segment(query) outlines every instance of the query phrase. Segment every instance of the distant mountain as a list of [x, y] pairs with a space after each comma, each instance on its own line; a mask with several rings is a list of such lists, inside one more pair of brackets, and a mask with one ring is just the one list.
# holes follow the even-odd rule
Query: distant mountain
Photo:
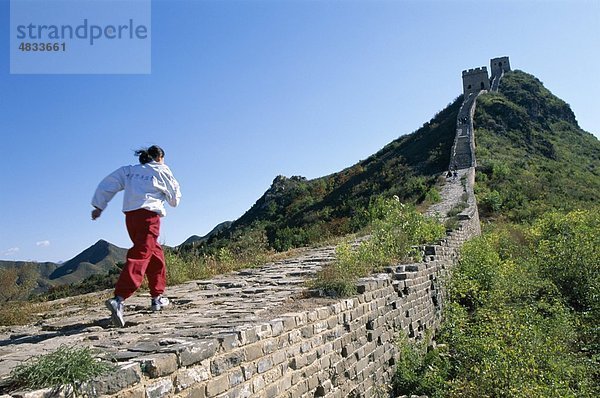
[[[109, 271], [114, 270], [117, 264], [125, 262], [127, 250], [116, 246], [104, 240], [100, 240], [71, 259], [63, 263], [45, 262], [10, 261], [0, 260], [0, 283], [24, 285], [28, 287], [18, 295], [18, 299], [25, 299], [32, 293], [44, 293], [52, 288], [80, 283], [91, 277], [104, 277]], [[179, 246], [188, 246], [204, 242], [214, 235], [223, 231], [230, 227], [233, 222], [227, 221], [219, 224], [205, 236], [201, 237], [196, 235], [192, 236]], [[170, 249], [165, 246], [165, 250]]]
[[125, 261], [127, 249], [120, 248], [104, 240], [100, 240], [76, 256], [62, 264], [49, 275], [49, 279], [55, 283], [62, 284], [68, 284], [78, 282], [94, 274], [106, 272], [117, 264]]
[[[45, 291], [52, 285], [48, 277], [61, 265], [53, 262], [43, 262], [11, 261], [0, 260], [0, 274], [2, 282], [1, 289], [6, 289], [3, 283], [12, 284], [17, 284], [21, 286], [26, 285], [29, 292], [41, 292]], [[21, 297], [26, 298], [28, 293]]]
[[221, 223], [216, 226], [207, 234], [203, 236], [193, 235], [184, 241], [179, 247], [183, 247], [194, 244], [200, 244], [209, 240], [213, 236], [226, 230], [232, 225], [232, 221], [226, 221]]
[[17, 276], [22, 279], [26, 273], [28, 278], [35, 278], [35, 282], [32, 287], [32, 292], [37, 293], [46, 292], [50, 287], [66, 285], [79, 282], [93, 275], [101, 274], [105, 274], [117, 264], [125, 261], [127, 249], [120, 248], [104, 240], [100, 240], [73, 258], [65, 262], [60, 264], [49, 262], [38, 263], [34, 262], [14, 261], [0, 261], [0, 271], [4, 270], [13, 269], [17, 270]]

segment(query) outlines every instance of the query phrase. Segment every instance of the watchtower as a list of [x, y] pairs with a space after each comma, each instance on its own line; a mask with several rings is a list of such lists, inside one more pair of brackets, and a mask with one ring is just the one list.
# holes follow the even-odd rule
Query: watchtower
[[506, 56], [502, 57], [494, 58], [490, 60], [491, 74], [492, 78], [498, 75], [502, 75], [502, 72], [507, 72], [511, 70], [508, 56]]
[[490, 82], [487, 69], [485, 66], [481, 67], [462, 71], [463, 87], [463, 92], [465, 96], [472, 93], [476, 93], [482, 90], [489, 90], [490, 86]]

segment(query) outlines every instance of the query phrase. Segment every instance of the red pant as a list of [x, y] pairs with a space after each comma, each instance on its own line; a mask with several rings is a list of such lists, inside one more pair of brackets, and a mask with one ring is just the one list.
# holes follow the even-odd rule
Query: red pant
[[119, 296], [125, 299], [129, 297], [139, 288], [143, 281], [145, 274], [148, 279], [151, 296], [155, 297], [163, 294], [166, 284], [166, 266], [162, 248], [157, 241], [160, 229], [160, 217], [157, 213], [144, 209], [139, 209], [125, 213], [127, 230], [134, 246], [128, 250], [125, 266], [121, 272], [115, 287], [115, 296]]

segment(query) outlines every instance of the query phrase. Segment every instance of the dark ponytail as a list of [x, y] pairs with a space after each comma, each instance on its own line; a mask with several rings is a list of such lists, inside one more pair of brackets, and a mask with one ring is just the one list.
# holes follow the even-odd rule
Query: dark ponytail
[[165, 153], [164, 153], [163, 149], [156, 145], [154, 145], [146, 149], [135, 150], [135, 155], [138, 156], [140, 164], [145, 164], [150, 162], [154, 160], [158, 160], [160, 158], [164, 158]]

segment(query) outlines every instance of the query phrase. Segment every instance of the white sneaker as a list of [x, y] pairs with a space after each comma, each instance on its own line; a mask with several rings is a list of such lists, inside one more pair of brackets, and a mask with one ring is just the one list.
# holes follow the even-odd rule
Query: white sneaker
[[169, 305], [170, 303], [169, 299], [160, 295], [162, 296], [155, 297], [151, 299], [151, 303], [152, 311], [159, 311], [164, 307]]
[[111, 311], [111, 315], [112, 321], [115, 326], [124, 327], [125, 325], [125, 321], [123, 316], [124, 312], [124, 308], [123, 301], [117, 299], [117, 298], [113, 298], [106, 301], [105, 302], [106, 307]]

